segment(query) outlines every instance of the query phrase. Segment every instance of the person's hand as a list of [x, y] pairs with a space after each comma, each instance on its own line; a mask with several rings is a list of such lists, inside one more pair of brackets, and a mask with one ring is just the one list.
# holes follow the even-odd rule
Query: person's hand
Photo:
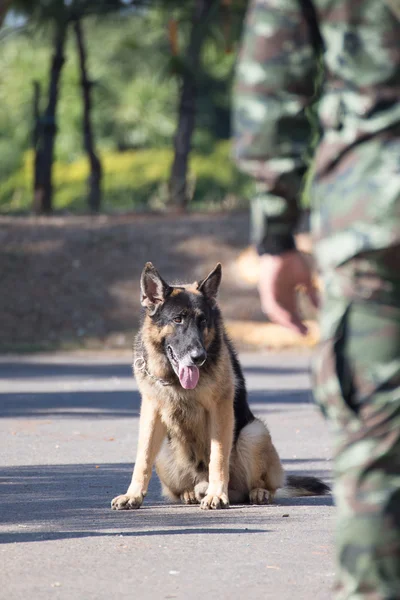
[[303, 335], [307, 335], [307, 328], [302, 320], [298, 309], [296, 292], [299, 288], [304, 290], [314, 306], [318, 307], [318, 295], [312, 281], [312, 271], [304, 258], [299, 252], [294, 250], [276, 256], [265, 254], [260, 257], [260, 275], [258, 288], [263, 312], [268, 316], [270, 320]]

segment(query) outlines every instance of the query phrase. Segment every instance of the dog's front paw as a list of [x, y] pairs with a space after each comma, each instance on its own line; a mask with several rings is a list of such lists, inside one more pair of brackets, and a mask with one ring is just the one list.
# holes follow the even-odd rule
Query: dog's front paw
[[127, 494], [120, 495], [116, 497], [112, 500], [111, 505], [112, 510], [123, 510], [136, 509], [140, 508], [144, 498], [143, 494], [133, 495], [127, 493]]
[[201, 501], [200, 508], [204, 510], [215, 509], [229, 508], [229, 500], [227, 494], [223, 493], [219, 494], [211, 494], [206, 495]]

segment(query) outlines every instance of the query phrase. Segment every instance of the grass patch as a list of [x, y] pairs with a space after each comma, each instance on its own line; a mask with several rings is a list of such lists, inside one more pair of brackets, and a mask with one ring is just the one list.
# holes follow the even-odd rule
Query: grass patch
[[[120, 152], [105, 151], [101, 153], [103, 169], [103, 211], [113, 211], [163, 208], [167, 200], [167, 183], [173, 156], [172, 149], [157, 149]], [[219, 207], [229, 208], [230, 203], [236, 207], [251, 195], [252, 181], [237, 170], [230, 157], [230, 142], [219, 142], [208, 155], [193, 151], [190, 160], [189, 182], [193, 192], [192, 206], [197, 209]], [[79, 213], [87, 211], [86, 194], [89, 171], [87, 159], [83, 157], [70, 163], [58, 161], [54, 162], [54, 209]], [[29, 211], [32, 205], [33, 153], [27, 152], [21, 168], [4, 181], [0, 182], [0, 211], [4, 213]]]

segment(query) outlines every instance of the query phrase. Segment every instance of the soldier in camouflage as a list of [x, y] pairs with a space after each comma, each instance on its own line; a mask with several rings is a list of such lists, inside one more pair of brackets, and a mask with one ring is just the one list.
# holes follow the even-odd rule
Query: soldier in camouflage
[[240, 168], [255, 177], [257, 193], [252, 205], [253, 240], [261, 257], [260, 297], [263, 308], [270, 318], [303, 334], [306, 330], [295, 305], [295, 288], [301, 283], [316, 304], [309, 268], [296, 249], [293, 233], [299, 218], [301, 190], [312, 133], [307, 113], [315, 98], [316, 85], [323, 79], [317, 115], [322, 133], [315, 155], [312, 194], [312, 228], [315, 254], [323, 284], [321, 315], [321, 348], [314, 365], [316, 399], [326, 415], [334, 433], [334, 477], [338, 515], [336, 537], [337, 563], [335, 599], [400, 600], [400, 0], [251, 0], [248, 12], [234, 95], [235, 154]]

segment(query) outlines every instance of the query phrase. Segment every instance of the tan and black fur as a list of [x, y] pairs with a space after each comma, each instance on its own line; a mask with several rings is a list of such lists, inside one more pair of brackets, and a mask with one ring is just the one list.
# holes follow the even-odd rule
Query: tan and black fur
[[[139, 508], [146, 494], [154, 462], [165, 497], [186, 503], [199, 503], [202, 509], [229, 507], [229, 503], [243, 503], [264, 504], [272, 501], [277, 490], [285, 486], [291, 495], [320, 495], [329, 492], [329, 487], [315, 477], [286, 477], [266, 425], [252, 414], [248, 404], [244, 378], [236, 354], [226, 334], [216, 299], [221, 277], [221, 264], [217, 266], [203, 281], [189, 285], [168, 285], [160, 276], [151, 263], [147, 263], [141, 277], [141, 301], [147, 312], [135, 343], [134, 371], [142, 397], [137, 456], [131, 483], [126, 493], [113, 499], [112, 509]], [[184, 389], [180, 383], [179, 369], [182, 364], [201, 373], [195, 389]]]

